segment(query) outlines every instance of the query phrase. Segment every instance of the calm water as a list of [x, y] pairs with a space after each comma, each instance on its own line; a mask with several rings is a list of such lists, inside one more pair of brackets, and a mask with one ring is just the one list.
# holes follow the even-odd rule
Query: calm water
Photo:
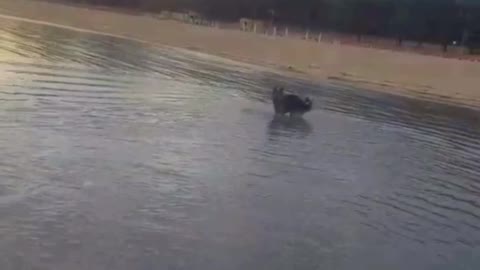
[[[478, 112], [329, 85], [316, 85], [286, 79], [232, 63], [224, 63], [208, 56], [171, 49], [155, 48], [125, 40], [9, 21], [1, 21], [0, 58], [0, 212], [0, 265], [2, 270], [19, 269], [120, 269], [366, 269], [480, 269], [480, 133]], [[315, 109], [302, 120], [273, 119], [269, 88], [279, 82], [315, 99]]]

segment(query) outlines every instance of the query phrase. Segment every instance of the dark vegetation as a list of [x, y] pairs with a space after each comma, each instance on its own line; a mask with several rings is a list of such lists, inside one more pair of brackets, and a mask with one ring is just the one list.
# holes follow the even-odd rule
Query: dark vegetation
[[155, 12], [164, 10], [183, 11], [188, 10], [195, 11], [212, 20], [235, 21], [243, 17], [273, 21], [277, 23], [299, 26], [313, 30], [332, 31], [355, 34], [359, 40], [364, 35], [373, 35], [382, 37], [395, 38], [400, 46], [404, 40], [416, 40], [420, 46], [423, 42], [442, 44], [444, 50], [455, 41], [460, 45], [467, 47], [471, 53], [476, 53], [480, 45], [480, 0], [63, 0], [63, 1], [146, 10]]

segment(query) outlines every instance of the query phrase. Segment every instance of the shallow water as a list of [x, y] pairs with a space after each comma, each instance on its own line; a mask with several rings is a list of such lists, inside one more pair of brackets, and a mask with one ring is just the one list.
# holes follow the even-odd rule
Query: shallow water
[[[1, 269], [361, 269], [479, 269], [480, 261], [480, 134], [478, 112], [334, 85], [317, 85], [291, 80], [200, 54], [150, 46], [120, 39], [3, 20], [0, 26], [0, 152], [0, 261]], [[315, 109], [302, 119], [274, 119], [268, 91], [275, 83], [314, 97]]]

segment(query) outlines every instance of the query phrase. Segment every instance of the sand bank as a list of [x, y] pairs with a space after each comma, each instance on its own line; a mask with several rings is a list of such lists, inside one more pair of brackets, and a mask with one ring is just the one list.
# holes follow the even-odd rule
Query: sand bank
[[0, 14], [56, 24], [78, 29], [82, 29], [135, 39], [155, 44], [159, 44], [200, 51], [219, 56], [258, 65], [295, 76], [316, 80], [352, 84], [401, 95], [406, 95], [426, 99], [431, 99], [471, 106], [480, 107], [480, 67], [480, 63], [402, 52], [398, 52], [345, 45], [312, 42], [292, 38], [272, 37], [239, 31], [191, 25], [169, 20], [160, 20], [152, 16], [118, 12], [29, 0], [0, 0]]

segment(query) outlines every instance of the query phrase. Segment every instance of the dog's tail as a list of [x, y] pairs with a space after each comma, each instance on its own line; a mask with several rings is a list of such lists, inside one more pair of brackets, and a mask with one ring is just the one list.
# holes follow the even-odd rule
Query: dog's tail
[[272, 95], [272, 96], [283, 95], [284, 91], [284, 89], [285, 88], [276, 86], [273, 88]]
[[308, 97], [306, 97], [304, 102], [305, 106], [305, 108], [308, 112], [309, 111], [312, 109], [313, 103], [312, 99], [311, 99]]
[[274, 106], [274, 110], [276, 114], [282, 114], [283, 112], [283, 106], [282, 102], [284, 94], [284, 90], [283, 87], [277, 87], [277, 86], [273, 88], [271, 99], [272, 97], [272, 102]]

